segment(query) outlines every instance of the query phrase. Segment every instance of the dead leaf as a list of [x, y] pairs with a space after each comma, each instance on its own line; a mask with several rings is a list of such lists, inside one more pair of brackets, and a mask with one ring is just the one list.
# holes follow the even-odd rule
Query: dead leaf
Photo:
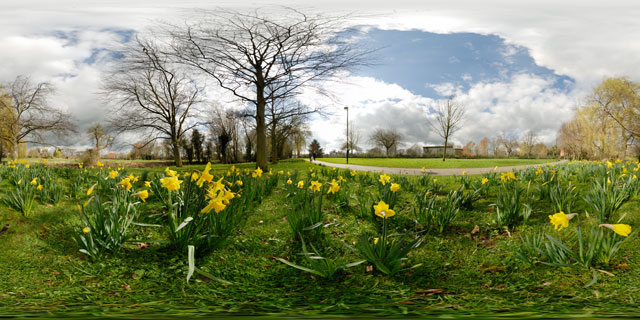
[[477, 233], [481, 230], [480, 229], [478, 225], [475, 225], [475, 226], [471, 232], [472, 235]]
[[446, 293], [445, 290], [441, 289], [428, 289], [424, 290], [419, 290], [415, 292], [415, 294], [422, 295], [435, 295], [444, 294]]
[[611, 277], [614, 277], [614, 274], [610, 272], [603, 270], [598, 269], [596, 270]]
[[397, 303], [402, 304], [414, 304], [414, 302], [410, 300], [403, 300], [405, 301], [400, 301]]
[[134, 273], [133, 275], [132, 273], [132, 279], [136, 280], [136, 278], [137, 280], [139, 276], [138, 275]]
[[370, 265], [366, 267], [366, 272], [372, 272], [373, 270], [373, 265]]
[[130, 286], [126, 284], [122, 284], [121, 287], [125, 289], [126, 291], [130, 291], [131, 289], [131, 287]]
[[542, 286], [548, 286], [552, 284], [553, 283], [548, 281], [543, 283], [542, 282]]
[[151, 245], [149, 243], [145, 243], [137, 242], [136, 245], [140, 248], [147, 248]]
[[500, 272], [505, 270], [505, 267], [503, 266], [489, 266], [484, 268], [483, 268], [480, 270], [484, 273], [489, 273]]

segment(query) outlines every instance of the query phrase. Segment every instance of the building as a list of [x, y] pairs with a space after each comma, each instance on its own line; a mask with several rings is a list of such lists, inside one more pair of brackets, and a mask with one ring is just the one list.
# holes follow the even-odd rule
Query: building
[[[424, 146], [423, 149], [423, 156], [428, 157], [435, 157], [442, 156], [444, 148], [444, 144], [439, 146]], [[448, 145], [446, 151], [446, 155], [449, 156], [458, 156], [462, 155], [463, 148], [456, 148], [452, 145]]]

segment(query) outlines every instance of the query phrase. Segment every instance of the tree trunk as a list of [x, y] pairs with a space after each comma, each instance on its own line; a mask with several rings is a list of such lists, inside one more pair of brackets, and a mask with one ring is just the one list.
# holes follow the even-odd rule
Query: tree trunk
[[270, 129], [271, 139], [271, 163], [273, 164], [277, 164], [278, 162], [278, 152], [279, 154], [276, 132], [276, 127], [277, 123], [278, 122], [274, 121], [273, 122]]
[[12, 159], [14, 160], [18, 159], [19, 154], [18, 152], [19, 146], [19, 142], [16, 136], [13, 140], [13, 146]]
[[172, 138], [172, 145], [174, 162], [177, 167], [182, 167], [182, 163], [179, 146], [178, 140], [174, 138], [173, 140]]
[[442, 161], [445, 162], [446, 158], [446, 154], [448, 139], [448, 137], [449, 136], [445, 137], [445, 139], [443, 151], [443, 156]]
[[266, 148], [267, 142], [266, 135], [265, 112], [264, 86], [258, 85], [256, 89], [257, 94], [256, 131], [256, 166], [264, 171], [268, 171], [267, 155]]

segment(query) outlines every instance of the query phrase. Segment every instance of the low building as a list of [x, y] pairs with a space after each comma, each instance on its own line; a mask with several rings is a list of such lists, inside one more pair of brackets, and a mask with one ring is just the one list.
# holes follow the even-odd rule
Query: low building
[[[433, 157], [442, 156], [444, 148], [445, 148], [443, 144], [439, 146], [424, 146], [423, 149], [423, 156], [429, 157]], [[458, 156], [462, 155], [463, 148], [456, 148], [452, 145], [448, 145], [446, 149], [446, 155], [449, 156]]]

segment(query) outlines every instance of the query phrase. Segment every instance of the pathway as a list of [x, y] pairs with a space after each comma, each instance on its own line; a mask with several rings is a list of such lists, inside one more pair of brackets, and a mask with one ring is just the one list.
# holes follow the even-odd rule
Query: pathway
[[[446, 175], [461, 175], [463, 171], [470, 175], [487, 173], [493, 171], [496, 167], [484, 168], [456, 168], [438, 169], [426, 168], [424, 172], [420, 169], [414, 168], [405, 168], [383, 167], [368, 166], [347, 164], [340, 164], [330, 163], [316, 160], [311, 162], [316, 164], [346, 169], [361, 171], [375, 172], [391, 174], [417, 175], [421, 175], [424, 173], [431, 175], [445, 176]], [[507, 166], [497, 167], [496, 172], [502, 172], [520, 170], [529, 167], [535, 167], [540, 164], [529, 164], [531, 165]], [[556, 162], [544, 164], [542, 165], [549, 165], [566, 163], [568, 161], [565, 160]]]

